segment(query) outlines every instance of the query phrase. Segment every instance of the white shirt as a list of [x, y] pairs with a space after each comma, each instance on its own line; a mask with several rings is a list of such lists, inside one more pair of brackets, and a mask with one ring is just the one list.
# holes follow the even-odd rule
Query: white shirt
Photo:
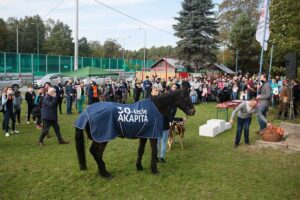
[[194, 82], [193, 86], [195, 90], [199, 89], [200, 85], [200, 83], [198, 82]]

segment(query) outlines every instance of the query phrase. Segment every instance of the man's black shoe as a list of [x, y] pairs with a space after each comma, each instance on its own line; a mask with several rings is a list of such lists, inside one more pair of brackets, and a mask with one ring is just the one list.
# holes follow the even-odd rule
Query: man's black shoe
[[69, 144], [70, 142], [62, 140], [62, 141], [59, 142], [59, 144]]

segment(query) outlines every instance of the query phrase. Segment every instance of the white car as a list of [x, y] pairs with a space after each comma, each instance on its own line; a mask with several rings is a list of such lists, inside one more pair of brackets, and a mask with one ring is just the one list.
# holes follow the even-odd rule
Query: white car
[[53, 86], [53, 85], [57, 85], [60, 81], [64, 86], [70, 78], [71, 77], [66, 77], [59, 74], [47, 74], [47, 75], [43, 77], [40, 79], [35, 80], [33, 83], [34, 88], [38, 88], [45, 87], [43, 86], [47, 83]]
[[18, 89], [23, 87], [23, 85], [21, 79], [17, 76], [7, 76], [1, 75], [0, 78], [0, 90], [1, 90], [6, 87], [13, 87], [11, 88], [15, 91], [18, 90]]
[[89, 84], [89, 80], [96, 81], [94, 82], [98, 85], [102, 85], [105, 84], [106, 80], [110, 80], [111, 81], [110, 77], [102, 78], [104, 77], [88, 77], [90, 78], [82, 79], [82, 81], [85, 85]]
[[125, 79], [127, 83], [128, 82], [133, 82], [133, 81], [135, 78], [136, 77], [135, 74], [131, 74], [128, 78]]

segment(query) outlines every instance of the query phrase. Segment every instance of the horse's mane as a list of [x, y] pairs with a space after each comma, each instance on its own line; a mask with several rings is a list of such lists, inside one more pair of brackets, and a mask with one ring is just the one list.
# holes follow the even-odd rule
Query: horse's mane
[[178, 100], [182, 98], [178, 98], [179, 95], [180, 97], [183, 92], [184, 94], [184, 90], [180, 89], [180, 90], [173, 91], [169, 93], [165, 94], [162, 94], [151, 98], [152, 101], [159, 111], [160, 112], [164, 115], [162, 116], [168, 116], [172, 108], [177, 107]]
[[170, 92], [156, 96], [152, 97], [152, 100], [158, 101], [159, 100], [166, 99], [176, 96], [181, 93], [184, 92], [181, 88], [180, 90], [178, 90]]

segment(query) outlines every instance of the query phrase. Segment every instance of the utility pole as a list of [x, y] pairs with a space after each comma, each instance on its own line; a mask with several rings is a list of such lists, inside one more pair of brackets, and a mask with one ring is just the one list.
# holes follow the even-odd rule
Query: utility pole
[[125, 50], [124, 45], [125, 47], [125, 41], [126, 39], [130, 39], [132, 37], [130, 36], [127, 37], [119, 38], [114, 39], [118, 41], [119, 40], [124, 40], [122, 47], [122, 53], [123, 65], [125, 65]]
[[37, 53], [39, 56], [39, 30], [38, 21], [36, 25], [37, 27]]
[[18, 55], [19, 52], [19, 26], [17, 22], [16, 35], [16, 51]]
[[74, 57], [74, 70], [78, 70], [78, 10], [79, 12], [78, 8], [79, 0], [76, 0], [76, 18], [75, 33], [75, 42]]
[[144, 72], [146, 65], [145, 67], [146, 63], [146, 30], [142, 28], [139, 28], [139, 30], [143, 30], [144, 32], [144, 62], [142, 72], [142, 81], [143, 79], [143, 72]]
[[237, 74], [238, 68], [238, 58], [239, 50], [237, 48], [236, 53], [236, 67], [235, 71]]
[[273, 53], [274, 49], [274, 45], [272, 45], [270, 59], [269, 73], [269, 77], [268, 75], [269, 79], [270, 79], [272, 67]]

